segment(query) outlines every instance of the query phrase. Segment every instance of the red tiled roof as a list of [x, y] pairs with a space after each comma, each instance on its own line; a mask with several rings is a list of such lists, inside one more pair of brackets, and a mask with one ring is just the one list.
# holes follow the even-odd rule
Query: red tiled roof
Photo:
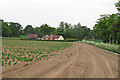
[[29, 38], [37, 38], [37, 34], [28, 34]]
[[61, 36], [59, 35], [53, 35], [53, 38], [59, 38]]
[[44, 36], [41, 38], [46, 39], [47, 37], [48, 41], [51, 37], [52, 40], [58, 39], [61, 35], [48, 35]]

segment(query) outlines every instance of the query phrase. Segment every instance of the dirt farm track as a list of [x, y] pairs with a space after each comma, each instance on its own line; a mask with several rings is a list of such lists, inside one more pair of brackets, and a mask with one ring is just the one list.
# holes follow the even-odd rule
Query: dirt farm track
[[[5, 78], [118, 78], [118, 56], [114, 54], [112, 54], [96, 47], [87, 44], [79, 43], [73, 43], [73, 46], [72, 46], [61, 51], [57, 52], [58, 55], [51, 57], [50, 58], [41, 60], [37, 62], [29, 63], [26, 66], [26, 63], [21, 65], [17, 65], [13, 67], [7, 66], [3, 66], [2, 71], [2, 77]], [[73, 55], [70, 55], [71, 54]]]

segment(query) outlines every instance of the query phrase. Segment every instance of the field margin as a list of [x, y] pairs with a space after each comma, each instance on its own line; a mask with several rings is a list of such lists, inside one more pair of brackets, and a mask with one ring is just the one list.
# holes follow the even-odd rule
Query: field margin
[[[120, 55], [120, 45], [110, 44], [103, 43], [99, 43], [92, 41], [77, 41], [78, 43], [82, 43], [92, 45], [96, 47], [106, 51], [110, 53], [118, 55], [119, 53]], [[113, 47], [115, 47], [115, 49], [110, 49]], [[112, 45], [112, 47], [109, 46]], [[102, 46], [102, 44], [103, 44], [103, 45]], [[105, 45], [106, 45], [106, 46], [105, 47]], [[109, 47], [110, 47], [110, 48], [109, 49]]]

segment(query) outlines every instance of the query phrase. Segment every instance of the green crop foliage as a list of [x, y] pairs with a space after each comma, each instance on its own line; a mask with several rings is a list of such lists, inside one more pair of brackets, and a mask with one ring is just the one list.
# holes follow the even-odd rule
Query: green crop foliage
[[10, 62], [9, 60], [8, 65], [11, 65], [11, 61]]
[[4, 63], [2, 60], [2, 65], [3, 67]]
[[74, 55], [72, 54], [71, 52], [70, 56]]
[[7, 59], [10, 59], [8, 54]]
[[6, 57], [5, 59], [4, 59], [6, 63], [7, 61]]
[[39, 57], [40, 61], [42, 58], [43, 57]]
[[15, 65], [19, 62], [17, 60], [13, 65]]
[[30, 60], [26, 57], [24, 57], [24, 62], [28, 62]]
[[39, 60], [39, 58], [36, 59]]
[[22, 59], [20, 57], [16, 57], [16, 59], [20, 61]]
[[[23, 62], [36, 61], [44, 59], [50, 56], [55, 56], [55, 54], [51, 54], [51, 52], [59, 52], [57, 51], [62, 50], [72, 45], [72, 43], [62, 42], [53, 42], [55, 41], [51, 42], [47, 41], [48, 42], [44, 41], [31, 41], [33, 40], [29, 41], [25, 40], [13, 39], [3, 38], [2, 43], [2, 56], [3, 66], [6, 65], [12, 64], [15, 65], [19, 62], [17, 61]], [[9, 61], [11, 62], [8, 62]]]

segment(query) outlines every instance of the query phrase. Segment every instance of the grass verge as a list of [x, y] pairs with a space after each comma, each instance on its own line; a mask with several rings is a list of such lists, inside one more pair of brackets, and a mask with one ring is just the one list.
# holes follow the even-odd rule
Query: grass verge
[[88, 41], [82, 40], [84, 41], [79, 41], [80, 43], [84, 43], [92, 45], [106, 50], [120, 54], [120, 45], [111, 44], [107, 43], [101, 43], [103, 42], [100, 43], [92, 41]]

